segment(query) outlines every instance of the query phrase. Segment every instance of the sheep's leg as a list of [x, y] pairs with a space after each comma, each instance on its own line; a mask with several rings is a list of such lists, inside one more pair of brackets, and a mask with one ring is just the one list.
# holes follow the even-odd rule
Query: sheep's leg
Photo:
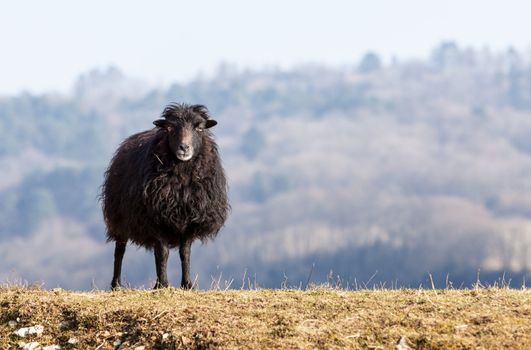
[[167, 263], [169, 254], [169, 250], [168, 245], [164, 242], [158, 241], [154, 248], [154, 252], [156, 265], [157, 281], [155, 285], [155, 289], [164, 288], [168, 287], [169, 283], [168, 284], [167, 271]]
[[114, 266], [113, 277], [111, 285], [111, 289], [115, 290], [121, 287], [121, 274], [123, 257], [126, 249], [127, 241], [123, 242], [117, 241], [115, 245], [114, 260]]
[[181, 288], [186, 289], [191, 289], [192, 285], [189, 274], [190, 274], [190, 260], [191, 248], [192, 240], [187, 240], [182, 242], [179, 248], [179, 252], [180, 256], [182, 272]]

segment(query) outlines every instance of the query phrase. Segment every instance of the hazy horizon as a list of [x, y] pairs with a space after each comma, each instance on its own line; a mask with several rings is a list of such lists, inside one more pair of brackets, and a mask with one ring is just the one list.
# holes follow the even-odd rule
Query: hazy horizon
[[68, 92], [79, 75], [92, 69], [113, 66], [119, 67], [125, 74], [145, 81], [147, 85], [161, 86], [174, 81], [186, 82], [200, 74], [212, 74], [221, 62], [228, 62], [242, 68], [260, 69], [275, 66], [289, 68], [305, 63], [339, 66], [354, 64], [367, 51], [377, 52], [386, 64], [396, 57], [400, 60], [426, 58], [440, 41], [455, 40], [461, 47], [488, 48], [498, 51], [513, 47], [528, 54], [531, 47], [531, 25], [526, 14], [531, 12], [531, 4], [522, 1], [490, 2], [475, 0], [464, 3], [453, 0], [442, 3], [431, 1], [409, 0], [398, 3], [381, 0], [368, 3], [337, 1], [328, 2], [326, 6], [316, 2], [282, 2], [277, 0], [261, 4], [242, 1], [187, 3], [159, 1], [145, 5], [139, 2], [116, 1], [111, 3], [100, 1], [80, 4], [61, 0], [47, 2], [27, 1], [5, 4], [0, 12], [0, 40], [2, 47], [0, 95], [14, 95], [26, 90], [32, 93], [54, 92]]

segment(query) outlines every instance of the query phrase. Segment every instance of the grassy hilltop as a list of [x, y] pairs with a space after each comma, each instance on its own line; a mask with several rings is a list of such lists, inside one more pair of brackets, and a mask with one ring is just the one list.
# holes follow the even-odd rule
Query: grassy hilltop
[[[41, 346], [60, 345], [62, 349], [180, 349], [242, 348], [257, 349], [286, 348], [319, 348], [394, 349], [398, 341], [404, 337], [401, 349], [455, 349], [496, 348], [531, 349], [531, 290], [489, 289], [465, 290], [372, 290], [350, 291], [320, 288], [306, 291], [296, 290], [190, 291], [171, 289], [161, 291], [129, 290], [114, 292], [89, 292], [85, 293], [57, 290], [50, 291], [15, 288], [0, 289], [0, 349], [19, 349], [19, 342], [39, 342]], [[20, 327], [44, 325], [44, 333], [20, 338], [12, 333]]]

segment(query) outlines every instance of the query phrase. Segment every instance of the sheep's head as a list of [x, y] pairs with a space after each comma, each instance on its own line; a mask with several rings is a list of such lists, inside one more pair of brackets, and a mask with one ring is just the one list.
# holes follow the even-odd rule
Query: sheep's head
[[203, 140], [208, 129], [216, 125], [217, 121], [210, 119], [207, 107], [201, 105], [171, 104], [165, 108], [162, 114], [163, 119], [158, 119], [153, 122], [156, 126], [164, 130], [167, 134], [167, 138], [170, 150], [174, 154], [176, 158], [182, 161], [187, 161], [193, 158], [200, 150], [203, 144]]

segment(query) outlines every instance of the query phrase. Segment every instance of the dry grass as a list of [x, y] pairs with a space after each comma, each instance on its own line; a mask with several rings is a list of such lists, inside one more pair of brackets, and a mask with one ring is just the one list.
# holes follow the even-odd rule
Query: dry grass
[[[398, 340], [405, 336], [410, 347], [422, 349], [461, 349], [494, 348], [531, 349], [531, 290], [489, 289], [465, 290], [374, 290], [349, 291], [321, 288], [309, 290], [186, 291], [174, 289], [160, 291], [128, 290], [116, 292], [95, 292], [83, 293], [59, 290], [50, 291], [11, 287], [0, 289], [0, 349], [18, 349], [20, 341], [37, 341], [43, 345], [59, 344], [62, 349], [134, 349], [143, 346], [147, 349], [181, 349], [241, 348], [256, 349], [287, 348], [315, 348], [394, 349]], [[44, 325], [44, 334], [23, 339], [11, 333], [21, 326]], [[11, 320], [19, 320], [15, 327], [8, 325]], [[79, 342], [74, 345], [67, 342], [73, 337]]]

